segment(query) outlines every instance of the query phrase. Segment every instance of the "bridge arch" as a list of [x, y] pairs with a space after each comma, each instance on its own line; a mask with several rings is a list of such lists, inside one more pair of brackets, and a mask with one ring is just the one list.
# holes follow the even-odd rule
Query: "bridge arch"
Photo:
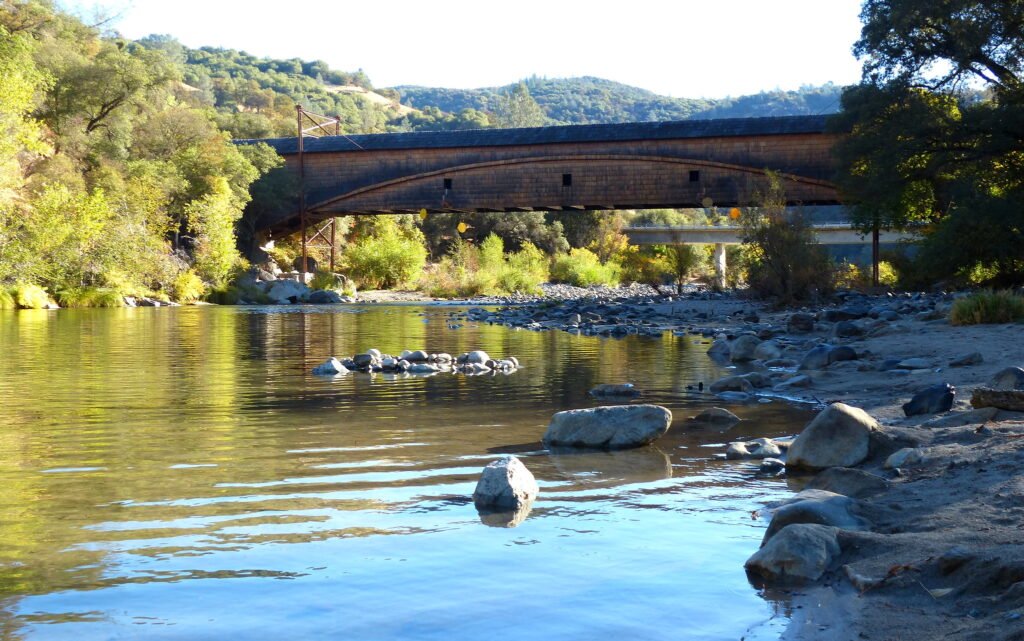
[[[412, 174], [363, 186], [310, 203], [309, 211], [318, 216], [352, 213], [398, 213], [426, 209], [430, 211], [480, 211], [649, 208], [664, 207], [700, 207], [708, 197], [716, 205], [728, 206], [749, 204], [763, 185], [767, 169], [705, 159], [635, 154], [561, 154], [509, 158], [461, 164]], [[829, 181], [785, 172], [776, 172], [785, 184], [787, 196], [794, 202], [818, 202], [836, 200], [836, 186]]]

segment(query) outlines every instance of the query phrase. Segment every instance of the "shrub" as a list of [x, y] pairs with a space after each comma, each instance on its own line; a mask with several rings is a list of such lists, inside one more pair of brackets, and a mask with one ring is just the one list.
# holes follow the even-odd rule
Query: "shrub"
[[503, 241], [495, 235], [489, 235], [479, 248], [457, 239], [447, 256], [425, 274], [420, 286], [434, 297], [462, 297], [483, 294], [510, 293], [535, 293], [539, 291], [539, 285], [548, 279], [548, 260], [544, 253], [530, 242], [525, 241], [520, 251], [506, 255], [503, 250]]
[[1024, 297], [1009, 291], [998, 291], [986, 290], [955, 301], [950, 312], [950, 322], [954, 325], [987, 324], [994, 324], [1016, 322], [1024, 319]]
[[615, 286], [619, 284], [621, 276], [621, 266], [613, 261], [603, 264], [599, 260], [597, 255], [587, 249], [579, 248], [556, 257], [551, 270], [551, 276], [554, 281], [583, 287], [595, 285]]
[[308, 284], [311, 289], [318, 290], [327, 290], [334, 291], [344, 296], [354, 296], [356, 292], [353, 284], [343, 276], [324, 270], [318, 270]]
[[123, 296], [115, 290], [108, 288], [69, 288], [56, 292], [56, 298], [59, 305], [66, 308], [94, 308], [98, 307], [105, 308], [121, 307], [125, 305]]
[[12, 309], [16, 308], [16, 305], [14, 297], [8, 290], [4, 289], [0, 289], [0, 310], [7, 309]]
[[426, 251], [422, 234], [416, 228], [402, 229], [390, 217], [379, 217], [373, 229], [368, 235], [359, 239], [347, 247], [344, 256], [344, 261], [348, 267], [348, 272], [362, 287], [377, 288], [392, 288], [400, 284], [415, 280], [420, 274], [426, 261]]
[[50, 300], [46, 291], [42, 288], [36, 285], [28, 284], [16, 284], [13, 289], [12, 294], [17, 306], [22, 309], [41, 309], [45, 308], [50, 304]]
[[830, 291], [833, 285], [830, 264], [824, 248], [817, 244], [812, 228], [799, 211], [787, 215], [785, 208], [786, 201], [780, 178], [770, 173], [767, 191], [759, 197], [760, 207], [748, 209], [741, 217], [744, 244], [748, 250], [748, 284], [755, 293], [763, 297], [771, 297], [784, 304], [806, 299]]
[[175, 278], [170, 288], [172, 297], [178, 302], [183, 303], [191, 303], [201, 299], [207, 294], [207, 287], [204, 282], [193, 270], [189, 269], [182, 272]]
[[900, 282], [900, 275], [895, 265], [887, 261], [879, 261], [879, 284], [888, 287], [894, 287]]

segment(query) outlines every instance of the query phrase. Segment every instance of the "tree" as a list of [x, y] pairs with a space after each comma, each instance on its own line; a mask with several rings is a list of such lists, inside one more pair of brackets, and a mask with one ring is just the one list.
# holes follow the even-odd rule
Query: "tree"
[[1001, 91], [1019, 92], [1022, 88], [1021, 74], [1024, 69], [1024, 3], [1019, 0], [865, 0], [861, 14], [863, 25], [861, 36], [854, 47], [855, 54], [865, 59], [864, 79], [868, 84], [881, 85], [892, 83], [921, 86], [933, 90], [957, 88], [970, 79], [977, 79]]
[[537, 127], [546, 124], [546, 118], [543, 111], [537, 102], [533, 99], [525, 82], [520, 82], [510, 90], [498, 97], [494, 110], [494, 121], [497, 127], [507, 128]]

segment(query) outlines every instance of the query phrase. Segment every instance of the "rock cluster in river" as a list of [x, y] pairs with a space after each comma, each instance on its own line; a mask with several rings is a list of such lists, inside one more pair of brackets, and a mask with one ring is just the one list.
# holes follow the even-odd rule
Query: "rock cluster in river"
[[512, 356], [499, 359], [492, 358], [485, 352], [480, 350], [464, 353], [456, 357], [446, 353], [429, 353], [423, 350], [406, 350], [397, 356], [384, 353], [377, 349], [370, 349], [365, 352], [340, 360], [332, 357], [312, 370], [313, 375], [341, 375], [351, 372], [431, 375], [439, 373], [450, 373], [470, 375], [495, 374], [510, 374], [516, 371], [520, 366], [518, 359]]

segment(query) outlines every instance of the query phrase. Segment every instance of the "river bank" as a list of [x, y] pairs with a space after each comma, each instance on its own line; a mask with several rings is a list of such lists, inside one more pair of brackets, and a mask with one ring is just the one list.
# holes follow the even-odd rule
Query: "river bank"
[[[954, 296], [921, 294], [869, 297], [851, 293], [815, 309], [776, 311], [753, 302], [708, 294], [671, 299], [639, 296], [628, 299], [579, 298], [555, 305], [542, 303], [466, 311], [465, 321], [499, 323], [520, 328], [613, 336], [673, 332], [707, 344], [712, 357], [734, 368], [734, 375], [718, 381], [692, 381], [720, 393], [724, 406], [772, 396], [826, 405], [840, 403], [866, 410], [875, 421], [867, 457], [854, 466], [884, 484], [884, 490], [870, 497], [853, 483], [791, 474], [789, 484], [799, 491], [806, 483], [852, 497], [843, 499], [849, 522], [832, 521], [821, 501], [836, 500], [828, 495], [796, 495], [809, 515], [802, 521], [824, 525], [838, 545], [818, 579], [800, 584], [766, 583], [765, 594], [786, 604], [791, 618], [786, 639], [1024, 639], [1024, 479], [1019, 475], [1024, 458], [1024, 414], [991, 408], [973, 411], [969, 399], [976, 388], [996, 386], [992, 379], [1003, 370], [1024, 364], [1024, 326], [1018, 324], [954, 326], [947, 320]], [[937, 406], [909, 417], [903, 408], [917, 393], [930, 388]], [[949, 408], [935, 397], [935, 387], [949, 384], [956, 390]], [[786, 552], [797, 557], [813, 553], [799, 548]]]

